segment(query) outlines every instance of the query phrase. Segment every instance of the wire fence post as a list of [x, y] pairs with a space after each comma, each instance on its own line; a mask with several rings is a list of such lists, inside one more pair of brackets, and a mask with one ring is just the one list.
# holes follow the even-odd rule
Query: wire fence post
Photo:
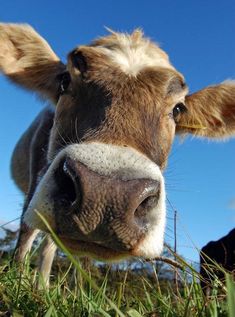
[[[177, 261], [177, 210], [174, 210], [174, 260]], [[174, 284], [177, 290], [178, 290], [178, 272], [175, 268], [174, 273]]]

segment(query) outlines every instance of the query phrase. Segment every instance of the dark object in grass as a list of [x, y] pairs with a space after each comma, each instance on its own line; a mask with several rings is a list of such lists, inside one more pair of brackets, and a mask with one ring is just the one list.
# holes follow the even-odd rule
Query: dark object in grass
[[209, 291], [212, 286], [215, 277], [217, 276], [219, 280], [224, 281], [225, 275], [223, 269], [227, 271], [235, 273], [235, 229], [232, 229], [227, 235], [216, 241], [210, 241], [207, 245], [203, 247], [200, 253], [200, 273], [202, 278], [201, 281], [201, 285], [205, 293]]

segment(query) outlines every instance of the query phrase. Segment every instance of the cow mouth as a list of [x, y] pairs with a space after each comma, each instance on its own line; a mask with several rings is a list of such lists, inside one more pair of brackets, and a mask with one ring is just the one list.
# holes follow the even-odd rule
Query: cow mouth
[[72, 254], [84, 256], [90, 256], [98, 260], [112, 261], [121, 260], [123, 259], [131, 256], [131, 252], [123, 251], [118, 251], [99, 244], [100, 243], [92, 242], [86, 242], [81, 240], [77, 240], [69, 238], [67, 238], [63, 236], [59, 236], [60, 239], [65, 246]]

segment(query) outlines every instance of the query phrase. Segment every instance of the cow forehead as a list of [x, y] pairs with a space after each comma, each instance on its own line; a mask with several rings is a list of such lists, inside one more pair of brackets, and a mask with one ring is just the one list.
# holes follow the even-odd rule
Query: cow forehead
[[150, 67], [162, 67], [172, 69], [174, 69], [169, 60], [168, 56], [159, 46], [148, 39], [149, 38], [144, 37], [142, 31], [136, 29], [132, 34], [118, 33], [114, 32], [110, 35], [99, 39], [94, 41], [91, 46], [93, 46], [100, 50], [100, 52], [110, 60], [114, 65], [119, 67], [123, 72], [129, 75], [136, 76], [139, 72], [145, 68]]

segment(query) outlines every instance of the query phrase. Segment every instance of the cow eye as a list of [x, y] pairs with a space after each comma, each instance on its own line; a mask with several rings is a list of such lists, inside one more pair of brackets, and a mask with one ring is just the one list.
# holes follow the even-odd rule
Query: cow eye
[[173, 118], [176, 122], [177, 120], [181, 114], [182, 114], [187, 111], [187, 110], [186, 106], [182, 103], [178, 103], [178, 105], [177, 103], [173, 109], [172, 116], [173, 114]]
[[60, 95], [64, 94], [68, 88], [71, 81], [71, 77], [69, 73], [70, 72], [66, 72], [62, 74], [60, 78]]

